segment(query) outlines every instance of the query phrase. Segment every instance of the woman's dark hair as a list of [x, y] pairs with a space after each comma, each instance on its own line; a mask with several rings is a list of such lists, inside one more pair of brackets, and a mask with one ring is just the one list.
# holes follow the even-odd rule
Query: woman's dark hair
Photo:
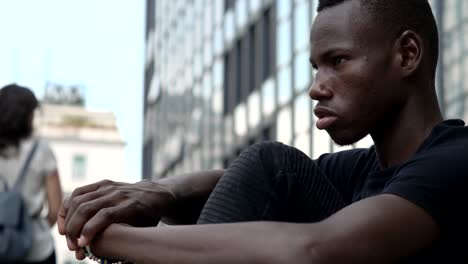
[[34, 111], [38, 105], [38, 101], [33, 93], [30, 89], [14, 84], [10, 84], [0, 89], [0, 152], [9, 146], [18, 146], [21, 140], [30, 137], [33, 131], [32, 120]]

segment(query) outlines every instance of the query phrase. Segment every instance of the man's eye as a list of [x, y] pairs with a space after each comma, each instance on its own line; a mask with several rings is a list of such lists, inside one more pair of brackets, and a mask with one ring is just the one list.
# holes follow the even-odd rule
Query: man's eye
[[339, 57], [335, 57], [333, 60], [334, 65], [336, 66], [341, 64], [342, 63], [347, 61], [348, 60], [344, 57], [338, 56]]

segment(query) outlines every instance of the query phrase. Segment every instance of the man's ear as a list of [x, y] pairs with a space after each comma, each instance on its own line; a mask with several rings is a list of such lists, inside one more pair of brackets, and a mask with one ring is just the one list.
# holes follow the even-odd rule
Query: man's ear
[[411, 30], [407, 30], [402, 33], [396, 41], [396, 50], [398, 54], [398, 67], [400, 68], [403, 78], [411, 75], [420, 67], [422, 59], [424, 52], [424, 44], [421, 37], [415, 32]]

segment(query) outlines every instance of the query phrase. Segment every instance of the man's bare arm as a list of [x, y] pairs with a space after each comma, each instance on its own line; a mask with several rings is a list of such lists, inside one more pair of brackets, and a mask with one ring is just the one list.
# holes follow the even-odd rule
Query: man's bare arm
[[224, 172], [220, 170], [212, 171], [198, 172], [161, 180], [156, 182], [144, 181], [132, 184], [115, 182], [107, 180], [81, 187], [76, 189], [69, 198], [65, 199], [58, 213], [58, 227], [60, 234], [67, 236], [68, 247], [72, 250], [80, 250], [77, 244], [77, 240], [80, 236], [84, 236], [85, 241], [90, 241], [96, 233], [100, 232], [113, 223], [125, 223], [137, 226], [155, 226], [162, 216], [172, 223], [194, 223], [199, 214], [203, 204]]
[[320, 257], [324, 258], [325, 263], [393, 263], [401, 257], [412, 255], [431, 244], [439, 235], [438, 227], [432, 217], [424, 210], [413, 203], [396, 195], [384, 194], [365, 199], [346, 207], [319, 224], [323, 232], [319, 242], [315, 247]]
[[153, 228], [136, 228], [113, 225], [94, 241], [92, 245], [97, 255], [117, 257], [139, 263], [170, 263], [179, 264], [190, 263], [195, 264], [200, 263], [293, 263], [297, 264], [306, 263], [331, 264], [342, 263], [392, 263], [401, 257], [414, 254], [436, 239], [438, 231], [434, 221], [425, 211], [408, 201], [393, 195], [379, 195], [350, 205], [324, 221], [312, 224], [301, 224], [270, 222], [259, 222]]
[[169, 224], [195, 224], [206, 201], [217, 183], [224, 173], [224, 170], [214, 170], [210, 171], [207, 171], [182, 175], [175, 177], [171, 177], [160, 180], [158, 183], [162, 185], [168, 186], [171, 190], [175, 197], [175, 203], [169, 207], [167, 211], [164, 213], [162, 221]]

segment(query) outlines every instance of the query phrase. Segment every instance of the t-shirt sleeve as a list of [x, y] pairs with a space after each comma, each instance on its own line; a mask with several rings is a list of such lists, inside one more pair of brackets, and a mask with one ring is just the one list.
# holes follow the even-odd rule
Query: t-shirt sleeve
[[57, 169], [57, 162], [54, 154], [48, 143], [44, 141], [40, 141], [40, 152], [43, 175], [48, 176]]
[[368, 164], [372, 158], [370, 157], [372, 152], [367, 149], [353, 149], [334, 153], [324, 154], [317, 159], [315, 161], [324, 174], [325, 174], [342, 195], [344, 200], [349, 203], [351, 203], [354, 195], [359, 186], [357, 186], [360, 181], [359, 177], [362, 177], [362, 172]]
[[427, 211], [433, 218], [442, 231], [453, 231], [466, 233], [468, 228], [466, 228], [467, 218], [465, 210], [468, 196], [468, 153], [465, 146], [452, 146], [441, 149], [437, 149], [422, 155], [417, 156], [398, 170], [386, 185], [383, 192], [396, 195], [408, 200]]

